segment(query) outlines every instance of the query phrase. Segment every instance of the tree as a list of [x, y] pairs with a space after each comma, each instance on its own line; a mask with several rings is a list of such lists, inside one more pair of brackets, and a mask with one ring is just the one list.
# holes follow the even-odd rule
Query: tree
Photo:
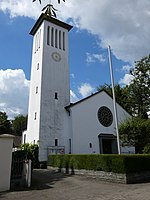
[[12, 122], [12, 126], [13, 134], [19, 136], [21, 136], [23, 131], [27, 129], [27, 114], [26, 116], [22, 115], [19, 115], [15, 117], [15, 118]]
[[123, 143], [123, 145], [130, 145], [135, 146], [136, 153], [142, 153], [145, 146], [150, 143], [150, 122], [149, 118], [148, 120], [137, 117], [133, 117], [128, 119], [119, 125], [119, 132], [120, 138]]
[[[129, 98], [129, 88], [128, 86], [122, 87], [118, 84], [117, 83], [114, 87], [115, 92], [116, 102], [119, 104], [127, 111], [131, 114], [132, 114], [131, 106], [131, 102]], [[112, 96], [112, 86], [107, 84], [105, 84], [100, 86], [96, 89], [99, 91], [103, 89], [111, 96]]]
[[147, 55], [149, 56], [143, 58], [139, 61], [135, 62], [135, 69], [134, 67], [131, 71], [131, 73], [134, 77], [129, 87], [129, 92], [130, 96], [129, 96], [131, 103], [132, 107], [132, 111], [134, 115], [135, 116], [139, 116], [142, 118], [147, 119], [148, 117], [147, 113], [150, 111], [150, 55]]
[[11, 124], [10, 120], [8, 120], [8, 117], [5, 112], [0, 112], [0, 134], [11, 134], [12, 133]]

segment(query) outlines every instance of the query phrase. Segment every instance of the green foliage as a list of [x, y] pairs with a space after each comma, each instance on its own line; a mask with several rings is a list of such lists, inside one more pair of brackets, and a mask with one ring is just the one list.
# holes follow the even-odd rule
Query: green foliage
[[48, 163], [48, 165], [55, 167], [62, 168], [66, 168], [68, 171], [68, 168], [73, 169], [71, 170], [77, 169], [81, 169], [98, 171], [102, 171], [118, 173], [132, 173], [150, 170], [150, 155], [111, 155], [93, 154], [87, 155], [89, 154], [83, 155], [74, 155], [71, 154], [67, 155], [53, 155], [49, 156]]
[[21, 144], [20, 146], [21, 150], [23, 150], [26, 154], [27, 159], [31, 159], [32, 160], [32, 164], [33, 168], [39, 168], [38, 154], [38, 150], [39, 148], [37, 144], [32, 144], [26, 143], [28, 144]]
[[4, 112], [0, 112], [0, 134], [11, 134], [12, 133], [11, 124], [10, 120], [8, 120], [8, 117], [6, 113]]
[[[118, 84], [114, 86], [116, 100], [118, 104], [119, 104], [127, 111], [131, 114], [132, 114], [131, 105], [131, 103], [129, 97], [129, 87], [127, 86], [122, 87]], [[98, 91], [100, 91], [104, 89], [111, 97], [112, 95], [112, 86], [107, 84], [103, 84], [105, 85], [102, 85], [98, 87], [97, 88]]]
[[27, 115], [25, 116], [21, 115], [17, 115], [19, 116], [16, 116], [14, 120], [12, 122], [12, 127], [13, 133], [14, 135], [21, 136], [23, 131], [27, 129]]
[[146, 144], [146, 146], [144, 148], [144, 149], [143, 153], [146, 154], [150, 154], [150, 143]]
[[142, 153], [143, 148], [145, 147], [147, 143], [150, 143], [150, 120], [142, 119], [138, 117], [136, 117], [128, 119], [119, 125], [119, 130], [120, 138], [124, 145], [131, 145], [136, 147], [136, 153]]
[[143, 58], [139, 61], [135, 62], [135, 69], [134, 67], [131, 71], [131, 73], [134, 77], [129, 87], [129, 92], [130, 96], [129, 96], [132, 106], [133, 114], [142, 118], [146, 119], [148, 118], [147, 113], [149, 110], [150, 112], [150, 55], [147, 55], [149, 56]]

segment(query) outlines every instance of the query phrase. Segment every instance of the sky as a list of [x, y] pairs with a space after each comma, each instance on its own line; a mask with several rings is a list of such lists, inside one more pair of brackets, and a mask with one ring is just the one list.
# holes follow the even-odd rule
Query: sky
[[32, 0], [0, 0], [0, 111], [6, 112], [10, 119], [20, 114], [26, 115], [28, 111], [28, 102], [30, 82], [31, 61], [32, 53], [32, 36], [28, 34], [41, 13], [41, 9], [48, 3], [52, 3], [57, 10], [57, 18], [73, 26], [73, 29], [69, 33], [69, 54], [70, 76], [70, 92], [71, 102], [75, 102], [95, 92], [98, 86], [105, 84], [111, 84], [108, 55], [108, 45], [111, 46], [113, 69], [115, 84], [119, 84], [123, 86], [130, 83], [133, 78], [129, 72], [132, 67], [134, 67], [134, 61], [140, 60], [140, 59], [150, 54], [150, 0], [73, 0], [67, 0], [58, 5], [56, 0], [42, 0], [42, 5], [37, 1], [33, 3]]

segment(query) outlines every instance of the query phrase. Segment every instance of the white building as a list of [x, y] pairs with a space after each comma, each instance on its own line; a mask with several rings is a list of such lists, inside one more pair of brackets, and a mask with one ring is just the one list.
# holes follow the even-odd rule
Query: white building
[[[35, 24], [30, 33], [33, 37], [32, 67], [31, 74], [31, 79], [29, 100], [28, 119], [28, 126], [26, 131], [23, 136], [23, 143], [35, 143], [39, 144], [39, 161], [47, 161], [48, 153], [73, 153], [77, 154], [102, 153], [117, 153], [117, 148], [115, 127], [113, 109], [113, 102], [111, 97], [104, 91], [98, 92], [74, 104], [70, 104], [70, 87], [68, 57], [68, 32], [71, 30], [72, 26], [49, 16], [45, 14], [41, 14], [41, 15]], [[119, 123], [130, 116], [122, 107], [117, 104], [118, 117]], [[124, 152], [133, 151], [133, 148], [120, 149]]]

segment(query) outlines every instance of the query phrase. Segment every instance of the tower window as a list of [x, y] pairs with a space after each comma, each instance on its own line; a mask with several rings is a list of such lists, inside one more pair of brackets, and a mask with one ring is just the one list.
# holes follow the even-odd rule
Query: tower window
[[38, 86], [36, 86], [36, 95], [38, 92]]
[[89, 148], [92, 148], [92, 143], [89, 143]]
[[52, 26], [51, 33], [51, 46], [54, 46], [54, 28]]
[[50, 32], [50, 27], [48, 25], [47, 30], [47, 45], [50, 45], [50, 36], [49, 38]]
[[65, 32], [63, 32], [63, 50], [65, 50]]
[[61, 49], [61, 31], [59, 31], [59, 49]]
[[58, 37], [57, 39], [58, 35], [57, 33], [58, 33], [57, 29], [56, 28], [55, 33], [55, 46], [57, 49], [58, 45]]
[[34, 115], [34, 120], [36, 120], [37, 116], [37, 112], [35, 112]]
[[55, 139], [55, 146], [58, 146], [58, 139]]
[[39, 70], [39, 62], [37, 65], [37, 70]]
[[40, 48], [41, 35], [41, 29], [39, 32], [39, 41], [38, 48]]
[[55, 92], [55, 99], [58, 99], [58, 94], [59, 93]]

